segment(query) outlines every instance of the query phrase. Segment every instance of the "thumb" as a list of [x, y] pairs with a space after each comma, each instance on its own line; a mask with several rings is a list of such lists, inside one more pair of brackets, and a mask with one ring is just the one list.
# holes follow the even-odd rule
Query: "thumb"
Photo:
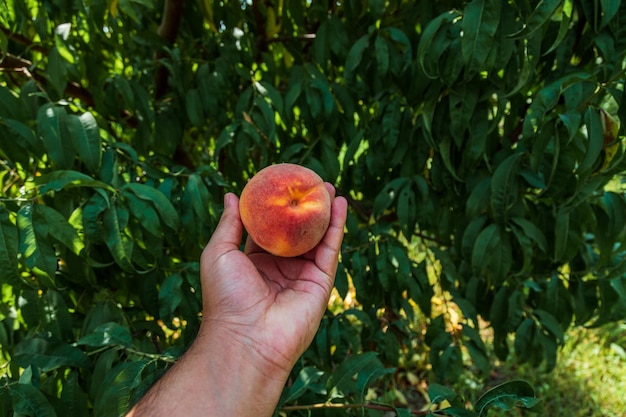
[[224, 197], [224, 210], [217, 227], [205, 248], [202, 257], [208, 256], [215, 259], [224, 253], [234, 249], [238, 249], [241, 242], [243, 231], [243, 225], [240, 217], [238, 199], [236, 195], [232, 193], [227, 193]]

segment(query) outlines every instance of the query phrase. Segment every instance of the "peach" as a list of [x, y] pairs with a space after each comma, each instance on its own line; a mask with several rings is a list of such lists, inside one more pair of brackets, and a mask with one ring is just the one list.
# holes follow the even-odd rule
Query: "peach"
[[322, 239], [329, 225], [330, 220], [331, 202], [330, 195], [322, 179], [312, 170], [295, 164], [281, 163], [264, 168], [251, 178], [242, 191], [239, 205], [242, 222], [250, 238], [261, 248], [274, 255], [285, 257], [296, 257], [313, 249]]

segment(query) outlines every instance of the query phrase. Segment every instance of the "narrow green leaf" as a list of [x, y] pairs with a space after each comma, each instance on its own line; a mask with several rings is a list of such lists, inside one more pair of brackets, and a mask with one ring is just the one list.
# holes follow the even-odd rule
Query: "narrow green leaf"
[[411, 63], [413, 47], [410, 40], [404, 31], [398, 28], [394, 27], [390, 27], [386, 29], [389, 34], [390, 39], [397, 43], [401, 45], [404, 56], [403, 65], [404, 66], [396, 68], [395, 66], [392, 68], [392, 72], [396, 75], [398, 75], [409, 67]]
[[478, 100], [479, 91], [478, 84], [473, 82], [460, 84], [457, 88], [451, 89], [449, 99], [450, 123], [450, 131], [457, 147], [461, 148], [466, 140], [464, 136], [465, 132], [471, 128], [470, 123], [472, 119]]
[[467, 199], [465, 212], [468, 219], [472, 219], [486, 212], [489, 206], [491, 190], [491, 178], [487, 177], [476, 183], [471, 191], [469, 196]]
[[512, 223], [517, 226], [523, 231], [525, 235], [536, 243], [542, 251], [547, 252], [548, 244], [544, 234], [538, 226], [532, 222], [526, 219], [519, 217], [511, 218]]
[[467, 73], [465, 78], [469, 78], [480, 71], [490, 70], [492, 68], [486, 68], [485, 63], [490, 52], [494, 44], [494, 37], [499, 25], [501, 14], [501, 9], [503, 2], [499, 0], [473, 0], [465, 6], [462, 22], [463, 37], [461, 42], [463, 59], [465, 63]]
[[509, 36], [515, 39], [527, 37], [540, 28], [549, 20], [564, 0], [540, 0], [535, 8], [526, 21], [522, 29], [517, 32], [510, 35]]
[[137, 361], [120, 363], [107, 373], [101, 385], [97, 395], [94, 401], [94, 414], [97, 416], [123, 416], [128, 412], [133, 388], [137, 386], [141, 381], [141, 373], [149, 361], [147, 360], [139, 360]]
[[555, 221], [555, 238], [554, 259], [558, 261], [564, 258], [567, 247], [569, 232], [570, 214], [564, 210], [558, 210]]
[[19, 244], [18, 235], [18, 231], [15, 224], [10, 220], [9, 211], [0, 205], [0, 276], [8, 283], [12, 285], [17, 286], [20, 281], [18, 269], [18, 250]]
[[43, 393], [38, 389], [32, 385], [28, 384], [13, 384], [8, 386], [9, 393], [12, 398], [13, 408], [15, 415], [26, 416], [49, 417], [56, 417], [57, 415], [53, 407]]
[[542, 327], [549, 331], [560, 344], [564, 343], [564, 331], [562, 327], [556, 318], [552, 314], [547, 311], [540, 309], [534, 309], [533, 313], [539, 321]]
[[188, 117], [192, 124], [197, 127], [201, 127], [204, 123], [204, 117], [202, 103], [199, 93], [197, 89], [189, 89], [186, 94], [185, 99], [185, 105]]
[[389, 70], [389, 49], [387, 41], [383, 36], [377, 35], [375, 41], [375, 53], [378, 70], [381, 77], [386, 75]]
[[440, 31], [446, 31], [448, 25], [456, 20], [461, 14], [457, 11], [450, 11], [442, 14], [431, 20], [425, 28], [420, 38], [417, 53], [418, 62], [422, 70], [427, 77], [434, 79], [439, 76], [438, 62], [441, 55], [444, 51], [433, 47], [434, 42]]
[[[561, 8], [561, 16], [558, 33], [551, 47], [543, 54], [544, 56], [549, 54], [557, 48], [563, 41], [568, 33], [571, 20], [573, 13], [573, 0], [565, 0]], [[609, 2], [613, 3], [613, 0], [609, 0]]]
[[51, 83], [58, 96], [63, 96], [67, 85], [67, 69], [65, 60], [62, 57], [58, 48], [52, 46], [48, 53], [48, 61], [46, 69]]
[[604, 142], [604, 135], [600, 113], [596, 108], [588, 108], [585, 114], [585, 123], [587, 130], [587, 147], [585, 155], [577, 170], [580, 175], [587, 175], [592, 170], [602, 151]]
[[314, 367], [310, 366], [311, 367], [305, 367], [301, 370], [296, 378], [289, 388], [289, 390], [283, 402], [285, 403], [289, 403], [298, 399], [316, 384], [317, 384], [320, 378], [325, 373]]
[[519, 166], [522, 153], [514, 153], [499, 164], [494, 173], [491, 182], [491, 195], [490, 204], [496, 221], [502, 224], [504, 223], [510, 206], [516, 201], [518, 197], [517, 192], [518, 188], [517, 183], [517, 178], [519, 170]]
[[489, 409], [495, 407], [505, 410], [509, 410], [516, 406], [522, 408], [536, 410], [540, 400], [536, 398], [534, 390], [528, 382], [519, 380], [515, 380], [506, 382], [491, 389], [481, 396], [477, 401], [474, 406], [480, 417], [486, 416]]
[[[23, 139], [30, 148], [31, 149], [37, 149], [37, 138], [33, 130], [27, 125], [17, 120], [6, 118], [1, 120], [14, 132], [22, 139]], [[22, 147], [21, 140], [16, 142]]]
[[[479, 235], [483, 229], [487, 219], [487, 216], [483, 215], [473, 219], [467, 226], [463, 234], [461, 245], [461, 250], [463, 255], [471, 259], [474, 247]], [[483, 261], [477, 259], [476, 262], [481, 266]]]
[[369, 35], [363, 35], [354, 43], [349, 52], [346, 58], [344, 73], [344, 78], [348, 79], [348, 80], [352, 79], [354, 71], [358, 68], [361, 63], [362, 58], [364, 51], [368, 48], [369, 44]]
[[329, 378], [327, 382], [327, 392], [329, 393], [329, 397], [332, 397], [345, 389], [349, 389], [352, 382], [353, 384], [352, 377], [354, 376], [371, 362], [377, 360], [378, 352], [364, 352], [350, 357], [340, 364]]
[[602, 16], [599, 27], [595, 30], [599, 31], [603, 29], [617, 14], [619, 12], [622, 0], [600, 0], [600, 5], [602, 10], [601, 15]]
[[103, 218], [103, 230], [105, 242], [118, 265], [129, 272], [134, 270], [131, 259], [133, 248], [133, 242], [126, 234], [125, 230], [128, 220], [129, 213], [127, 209], [116, 204], [104, 211]]
[[17, 221], [19, 250], [23, 257], [27, 267], [40, 276], [46, 284], [46, 286], [53, 286], [53, 279], [55, 275], [57, 267], [57, 258], [55, 254], [51, 243], [46, 238], [46, 236], [42, 236], [37, 233], [33, 220], [34, 204], [27, 204], [20, 209], [17, 214]]
[[158, 296], [159, 304], [159, 316], [166, 324], [170, 324], [174, 312], [178, 307], [182, 300], [182, 294], [181, 290], [183, 279], [181, 275], [177, 273], [168, 276], [161, 285]]
[[508, 234], [502, 227], [496, 224], [490, 224], [477, 237], [472, 253], [472, 266], [481, 271], [487, 271], [490, 280], [500, 283], [505, 279], [511, 268], [513, 260], [512, 248]]
[[154, 236], [159, 237], [162, 235], [161, 223], [158, 214], [154, 207], [150, 202], [137, 197], [134, 193], [130, 192], [131, 193], [124, 193], [130, 213], [139, 221], [142, 229]]
[[132, 343], [132, 336], [127, 328], [115, 322], [107, 322], [98, 326], [90, 333], [82, 337], [74, 343], [77, 345], [82, 345], [94, 347], [115, 346], [131, 347]]
[[614, 235], [621, 232], [626, 226], [626, 203], [623, 195], [613, 192], [605, 192], [601, 199], [605, 210], [608, 216], [607, 230], [610, 235]]
[[73, 115], [69, 115], [67, 119], [67, 124], [69, 132], [74, 148], [89, 171], [94, 174], [98, 172], [102, 158], [101, 139], [99, 129], [95, 117], [89, 112], [85, 112], [79, 116]]
[[36, 220], [43, 222], [47, 225], [48, 233], [55, 239], [67, 247], [75, 254], [80, 255], [80, 253], [85, 246], [76, 229], [70, 225], [68, 221], [64, 216], [54, 209], [48, 206], [42, 205], [35, 205], [35, 210]]
[[208, 206], [209, 198], [209, 192], [201, 176], [196, 173], [194, 173], [189, 176], [186, 189], [189, 192], [194, 212], [201, 221], [206, 224], [210, 223]]
[[514, 343], [515, 352], [520, 362], [523, 363], [527, 361], [531, 354], [536, 327], [534, 320], [526, 317], [516, 329]]
[[62, 342], [54, 342], [46, 340], [42, 338], [34, 338], [24, 340], [16, 345], [12, 359], [15, 363], [24, 368], [32, 365], [38, 368], [42, 372], [47, 372], [65, 366], [83, 368], [87, 368], [91, 366], [91, 360], [79, 349], [71, 346]]
[[459, 396], [456, 392], [450, 388], [436, 383], [433, 383], [428, 385], [428, 395], [431, 403], [435, 404], [439, 404], [444, 401], [452, 403]]
[[404, 231], [408, 235], [412, 235], [415, 229], [417, 208], [417, 202], [414, 190], [410, 183], [401, 188], [399, 193], [397, 203], [397, 213], [400, 224]]
[[88, 397], [81, 387], [79, 380], [79, 372], [73, 369], [66, 378], [64, 382], [60, 399], [64, 404], [65, 406], [63, 411], [65, 416], [80, 417], [89, 417], [89, 412], [88, 407], [89, 401]]
[[40, 108], [37, 115], [37, 126], [39, 134], [42, 138], [45, 149], [53, 163], [60, 169], [65, 169], [70, 168], [73, 163], [74, 155], [74, 150], [71, 145], [71, 141], [67, 137], [65, 133], [67, 128], [67, 114], [65, 108], [48, 103]]
[[80, 187], [100, 188], [111, 192], [115, 192], [115, 189], [109, 185], [103, 182], [94, 179], [89, 176], [78, 171], [68, 170], [57, 170], [39, 177], [37, 177], [35, 182], [39, 185], [39, 193], [44, 194], [50, 191], [58, 191], [69, 188]]

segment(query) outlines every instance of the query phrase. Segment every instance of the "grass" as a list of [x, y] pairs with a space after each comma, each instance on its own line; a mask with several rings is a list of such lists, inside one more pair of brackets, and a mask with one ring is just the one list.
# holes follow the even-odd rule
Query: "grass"
[[[528, 381], [535, 388], [537, 396], [542, 399], [543, 415], [550, 416], [587, 417], [626, 417], [626, 324], [614, 324], [598, 329], [574, 329], [569, 333], [565, 344], [560, 353], [556, 368], [550, 373], [524, 365], [518, 366], [503, 363], [498, 369], [497, 380], [522, 379]], [[537, 415], [519, 410], [492, 412], [492, 416], [524, 416]]]

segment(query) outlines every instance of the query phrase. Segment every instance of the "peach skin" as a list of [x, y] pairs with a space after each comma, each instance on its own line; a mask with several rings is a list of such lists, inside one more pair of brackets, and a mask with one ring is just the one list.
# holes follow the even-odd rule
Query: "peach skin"
[[299, 256], [313, 249], [322, 239], [329, 225], [331, 208], [331, 198], [322, 178], [310, 169], [294, 164], [283, 163], [269, 166], [259, 171], [245, 186], [241, 194], [239, 204], [242, 222], [250, 237], [257, 245], [273, 255], [285, 257], [294, 257]]

